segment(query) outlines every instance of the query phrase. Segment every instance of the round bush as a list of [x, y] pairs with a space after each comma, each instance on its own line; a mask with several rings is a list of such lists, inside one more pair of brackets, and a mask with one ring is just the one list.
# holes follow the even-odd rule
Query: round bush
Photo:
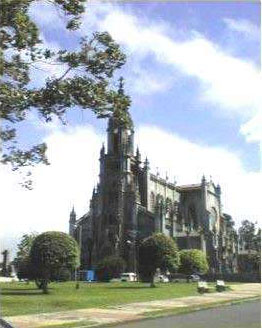
[[196, 249], [187, 249], [185, 250], [181, 250], [180, 253], [180, 259], [181, 263], [179, 268], [179, 272], [186, 274], [198, 273], [202, 274], [207, 273], [209, 268], [206, 256], [203, 251]]
[[34, 269], [34, 274], [36, 279], [40, 279], [51, 280], [53, 276], [63, 268], [64, 269], [71, 270], [79, 266], [79, 248], [77, 242], [71, 237], [65, 233], [61, 232], [52, 231], [50, 232], [46, 232], [41, 234], [36, 237], [32, 245], [30, 253], [30, 260], [32, 265]]

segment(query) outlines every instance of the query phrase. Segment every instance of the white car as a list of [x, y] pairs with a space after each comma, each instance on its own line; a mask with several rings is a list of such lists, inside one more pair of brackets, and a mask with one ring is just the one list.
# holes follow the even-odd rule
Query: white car
[[189, 280], [193, 282], [197, 282], [201, 280], [200, 276], [196, 274], [193, 274], [189, 276]]
[[156, 282], [166, 282], [164, 283], [169, 282], [169, 278], [167, 276], [163, 275], [160, 275], [155, 278]]
[[122, 273], [120, 277], [121, 281], [132, 282], [137, 281], [137, 277], [136, 273], [132, 273], [132, 272], [130, 273]]

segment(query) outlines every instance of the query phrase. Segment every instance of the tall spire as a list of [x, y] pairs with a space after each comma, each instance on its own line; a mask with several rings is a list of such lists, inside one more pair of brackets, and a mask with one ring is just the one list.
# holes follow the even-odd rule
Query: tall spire
[[119, 80], [119, 84], [117, 92], [118, 96], [115, 97], [113, 114], [111, 118], [111, 122], [108, 123], [111, 124], [116, 124], [119, 126], [126, 128], [132, 129], [133, 125], [133, 123], [130, 114], [128, 110], [130, 106], [131, 102], [130, 97], [124, 93], [124, 78], [120, 76]]
[[137, 145], [136, 154], [136, 158], [138, 162], [141, 162], [141, 155], [138, 147]]
[[76, 215], [75, 210], [73, 205], [71, 212], [70, 213], [70, 222], [75, 222], [76, 220]]
[[221, 187], [218, 183], [216, 187], [216, 192], [219, 197], [221, 194]]
[[123, 95], [124, 93], [124, 78], [121, 76], [119, 79], [119, 83], [118, 94]]
[[102, 146], [100, 152], [100, 157], [103, 157], [105, 154], [105, 146], [103, 141]]
[[149, 162], [147, 156], [144, 162], [144, 170], [149, 170]]
[[76, 215], [75, 210], [73, 205], [71, 212], [70, 211], [69, 227], [69, 235], [73, 237], [74, 237], [75, 233], [76, 225]]

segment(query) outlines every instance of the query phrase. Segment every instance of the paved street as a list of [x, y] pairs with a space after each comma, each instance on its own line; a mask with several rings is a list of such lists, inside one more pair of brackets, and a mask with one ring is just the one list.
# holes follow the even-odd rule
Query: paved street
[[248, 301], [240, 304], [211, 309], [186, 314], [155, 319], [115, 326], [117, 328], [160, 328], [210, 328], [261, 328], [261, 301]]

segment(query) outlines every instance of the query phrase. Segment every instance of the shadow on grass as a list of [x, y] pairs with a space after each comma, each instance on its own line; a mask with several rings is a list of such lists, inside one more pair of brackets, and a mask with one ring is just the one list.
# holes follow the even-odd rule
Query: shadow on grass
[[109, 286], [106, 288], [111, 289], [148, 289], [151, 287], [149, 286]]
[[[15, 295], [20, 295], [33, 296], [42, 295], [43, 293], [42, 289], [34, 288], [28, 289], [30, 288], [24, 289], [17, 289], [7, 288], [3, 288], [1, 291], [1, 295], [10, 295], [8, 296]], [[54, 288], [48, 288], [49, 292], [50, 291]]]
[[36, 292], [36, 291], [30, 293], [29, 291], [25, 292], [21, 291], [23, 292], [14, 291], [14, 292], [9, 291], [5, 292], [2, 292], [1, 295], [18, 296], [26, 295], [27, 296], [36, 296], [41, 295], [44, 293], [40, 290]]
[[5, 291], [28, 291], [39, 290], [39, 288], [15, 288], [17, 289], [13, 288], [3, 288], [0, 290]]

